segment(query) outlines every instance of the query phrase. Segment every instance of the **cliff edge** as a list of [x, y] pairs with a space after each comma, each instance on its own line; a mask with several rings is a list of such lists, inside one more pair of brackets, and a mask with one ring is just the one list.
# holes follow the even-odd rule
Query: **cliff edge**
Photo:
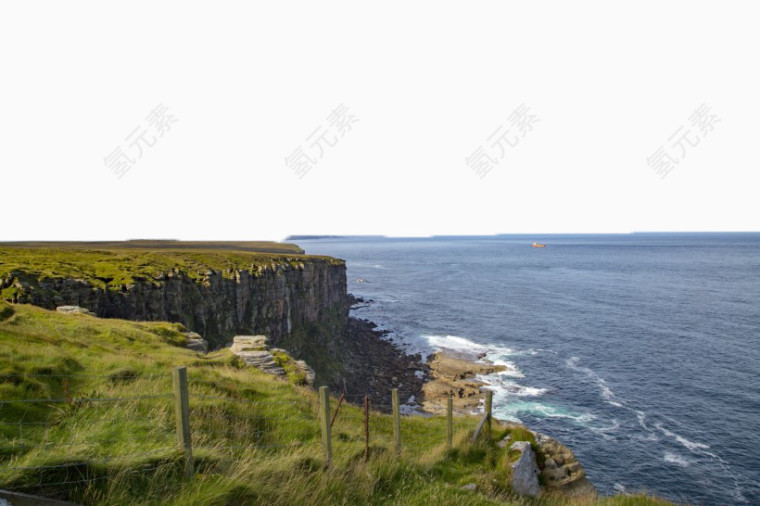
[[[328, 385], [334, 390], [367, 393], [378, 403], [385, 400], [392, 386], [403, 384], [408, 396], [418, 395], [423, 381], [415, 373], [420, 357], [408, 357], [373, 332], [371, 323], [349, 319], [349, 310], [354, 299], [347, 292], [345, 261], [330, 257], [291, 253], [301, 249], [294, 245], [282, 245], [282, 253], [272, 253], [278, 247], [261, 243], [133, 242], [127, 243], [54, 243], [0, 244], [0, 300], [52, 309], [62, 306], [83, 306], [99, 317], [143, 321], [166, 321], [178, 323], [199, 334], [215, 349], [228, 345], [238, 335], [266, 335], [269, 345], [286, 349], [297, 359], [305, 360], [316, 371], [316, 383]], [[252, 251], [252, 243], [265, 251]]]

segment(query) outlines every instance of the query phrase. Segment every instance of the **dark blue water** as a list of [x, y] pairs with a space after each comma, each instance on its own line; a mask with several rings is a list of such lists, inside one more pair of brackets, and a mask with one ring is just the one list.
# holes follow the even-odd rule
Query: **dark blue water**
[[[511, 366], [507, 373], [486, 378], [494, 387], [496, 417], [520, 420], [533, 429], [554, 436], [575, 450], [593, 484], [603, 493], [647, 491], [675, 501], [716, 504], [760, 502], [760, 234], [637, 235], [618, 236], [580, 236], [370, 240], [344, 239], [297, 241], [309, 253], [330, 254], [348, 261], [349, 291], [376, 303], [355, 313], [388, 328], [412, 350], [445, 348], [489, 351], [489, 359]], [[550, 243], [544, 250], [530, 247], [534, 239]]]

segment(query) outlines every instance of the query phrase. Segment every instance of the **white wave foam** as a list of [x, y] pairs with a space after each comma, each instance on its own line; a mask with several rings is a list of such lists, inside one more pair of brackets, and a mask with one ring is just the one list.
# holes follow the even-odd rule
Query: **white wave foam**
[[622, 484], [618, 483], [614, 483], [613, 488], [617, 491], [621, 493], [626, 493], [626, 487]]
[[506, 359], [506, 355], [488, 354], [486, 357], [486, 359], [496, 365], [504, 366], [506, 370], [495, 374], [502, 376], [516, 378], [523, 378], [525, 377], [521, 370], [517, 366], [514, 362]]
[[497, 373], [490, 375], [477, 375], [475, 379], [483, 382], [494, 388], [497, 395], [524, 397], [534, 397], [543, 395], [549, 390], [542, 388], [531, 387], [518, 384], [506, 378], [511, 376], [502, 373]]
[[583, 426], [596, 418], [592, 413], [575, 413], [564, 409], [558, 406], [538, 402], [522, 401], [517, 401], [504, 404], [494, 404], [495, 416], [501, 419], [512, 420], [520, 422], [518, 415], [522, 413], [532, 415], [541, 418], [561, 418], [571, 420]]
[[535, 397], [544, 395], [548, 390], [543, 388], [531, 387], [524, 386], [515, 384], [514, 386], [517, 390], [514, 395], [521, 396], [528, 396]]
[[691, 463], [689, 460], [682, 456], [668, 452], [666, 452], [663, 457], [664, 461], [668, 463], [675, 464], [681, 467], [688, 467]]
[[494, 374], [498, 376], [516, 378], [524, 378], [525, 376], [519, 368], [512, 362], [503, 361], [496, 365], [502, 365], [508, 369]]
[[443, 351], [447, 350], [466, 357], [475, 360], [482, 356], [488, 361], [496, 365], [501, 365], [506, 366], [507, 370], [498, 374], [506, 375], [517, 378], [523, 378], [523, 374], [509, 357], [522, 353], [505, 346], [480, 344], [466, 338], [458, 336], [447, 335], [443, 336], [439, 335], [423, 335], [422, 338], [427, 341], [430, 351]]
[[423, 335], [422, 337], [427, 340], [428, 344], [433, 348], [438, 349], [446, 349], [467, 354], [496, 353], [510, 355], [515, 352], [510, 348], [502, 346], [484, 345], [463, 337], [450, 335], [441, 336], [439, 335]]
[[655, 423], [655, 427], [667, 436], [673, 438], [682, 445], [691, 451], [698, 454], [700, 450], [710, 449], [710, 446], [706, 444], [697, 442], [693, 442], [663, 427], [661, 423]]
[[597, 373], [588, 367], [578, 366], [580, 359], [579, 357], [574, 356], [566, 360], [566, 365], [572, 369], [584, 373], [587, 377], [595, 382], [600, 390], [602, 398], [609, 404], [616, 407], [624, 407], [621, 402], [613, 400], [616, 397], [604, 379], [600, 377]]
[[531, 347], [531, 349], [519, 351], [514, 351], [512, 352], [512, 356], [533, 356], [538, 354], [543, 350], [539, 350], [533, 349]]
[[536, 355], [538, 351], [531, 349], [524, 351], [515, 350], [506, 346], [481, 344], [460, 336], [444, 335], [423, 335], [429, 346], [435, 350], [448, 350], [474, 359], [484, 356], [488, 362], [506, 367], [505, 371], [484, 375], [477, 375], [475, 379], [484, 383], [494, 390], [496, 399], [494, 404], [496, 416], [500, 418], [519, 422], [518, 413], [529, 413], [535, 416], [547, 418], [568, 418], [580, 423], [584, 423], [593, 419], [593, 415], [572, 413], [564, 411], [560, 408], [542, 404], [526, 403], [515, 398], [540, 397], [547, 393], [549, 389], [522, 385], [513, 380], [526, 377], [510, 358], [515, 356], [526, 355]]

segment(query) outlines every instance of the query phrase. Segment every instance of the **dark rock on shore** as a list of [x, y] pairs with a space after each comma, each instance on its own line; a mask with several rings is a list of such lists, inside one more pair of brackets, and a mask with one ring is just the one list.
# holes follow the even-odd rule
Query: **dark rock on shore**
[[330, 386], [334, 393], [346, 392], [348, 401], [358, 403], [362, 395], [368, 394], [374, 408], [383, 411], [389, 411], [391, 402], [391, 389], [398, 388], [401, 402], [405, 403], [411, 397], [420, 398], [423, 382], [428, 370], [427, 365], [423, 363], [420, 354], [408, 355], [384, 337], [388, 332], [377, 330], [375, 323], [351, 317], [347, 323], [342, 344], [344, 371], [342, 377], [336, 379]]

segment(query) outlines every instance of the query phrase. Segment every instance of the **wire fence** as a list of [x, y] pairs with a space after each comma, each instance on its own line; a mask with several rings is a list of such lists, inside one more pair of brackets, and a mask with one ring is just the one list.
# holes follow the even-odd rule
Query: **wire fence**
[[[367, 460], [373, 451], [384, 452], [391, 448], [396, 454], [409, 458], [418, 458], [430, 455], [440, 455], [440, 451], [452, 448], [455, 429], [453, 411], [453, 397], [448, 397], [446, 417], [433, 415], [424, 411], [411, 393], [393, 389], [378, 402], [372, 403], [371, 398], [377, 399], [378, 395], [341, 394], [330, 416], [330, 431], [327, 435], [323, 434], [323, 442], [327, 437], [335, 446], [335, 453], [344, 453], [355, 454], [359, 450]], [[487, 435], [490, 439], [492, 415], [491, 411], [492, 393], [487, 391], [483, 400], [484, 412], [478, 423], [465, 420], [459, 420], [456, 427], [459, 431], [463, 429], [469, 433], [472, 441], [476, 441]], [[344, 417], [340, 413], [340, 408], [344, 402], [363, 406], [363, 416], [348, 412]], [[332, 450], [327, 448], [325, 456], [329, 463], [332, 456]], [[330, 404], [329, 397], [321, 396], [320, 402]]]
[[[449, 401], [448, 430], [440, 423], [425, 423], [418, 406], [410, 393], [393, 390], [374, 405], [367, 394], [343, 394], [332, 406], [326, 387], [321, 388], [317, 399], [286, 400], [273, 394], [249, 389], [225, 391], [222, 382], [191, 374], [182, 366], [170, 374], [142, 376], [129, 372], [106, 375], [0, 375], [0, 386], [7, 381], [33, 385], [30, 391], [47, 393], [48, 397], [0, 399], [0, 488], [61, 498], [81, 498], [88, 490], [133, 480], [148, 480], [170, 473], [193, 477], [195, 456], [200, 454], [204, 472], [209, 472], [209, 461], [233, 463], [239, 458], [264, 458], [309, 447], [310, 454], [317, 455], [322, 448], [328, 468], [332, 463], [332, 444], [344, 455], [362, 454], [368, 459], [371, 451], [391, 451], [409, 456], [420, 456], [438, 447], [451, 447], [452, 409]], [[340, 408], [345, 403], [363, 406], [362, 410]], [[490, 397], [484, 405], [490, 408]]]
[[216, 396], [191, 396], [190, 424], [194, 447], [212, 447], [218, 450], [236, 450], [294, 448], [307, 443], [317, 443], [319, 439], [319, 428], [312, 410], [306, 411], [295, 402], [234, 400], [231, 404], [228, 398]]
[[[248, 392], [220, 392], [218, 382], [192, 377], [179, 386], [172, 374], [144, 375], [128, 372], [108, 375], [10, 374], [0, 375], [0, 489], [4, 489], [68, 499], [81, 497], [85, 490], [111, 482], [155, 477], [157, 473], [181, 471], [183, 461], [193, 452], [213, 455], [215, 463], [234, 459], [244, 452], [266, 455], [287, 449], [319, 444], [319, 429], [313, 402], [302, 402], [249, 398]], [[42, 397], [5, 398], [2, 384], [23, 385], [32, 394], [48, 394]], [[182, 392], [187, 400], [187, 428], [190, 446], [183, 445], [181, 420], [178, 409]]]
[[113, 376], [86, 376], [90, 387], [98, 387], [87, 396], [75, 387], [85, 378], [75, 375], [25, 376], [24, 381], [45, 380], [58, 386], [48, 398], [0, 399], [0, 488], [22, 492], [43, 493], [50, 497], [68, 497], [79, 489], [95, 486], [115, 477], [138, 473], [149, 475], [160, 459], [170, 457], [177, 451], [172, 425], [171, 409], [173, 396], [169, 394], [122, 395], [110, 396]]

